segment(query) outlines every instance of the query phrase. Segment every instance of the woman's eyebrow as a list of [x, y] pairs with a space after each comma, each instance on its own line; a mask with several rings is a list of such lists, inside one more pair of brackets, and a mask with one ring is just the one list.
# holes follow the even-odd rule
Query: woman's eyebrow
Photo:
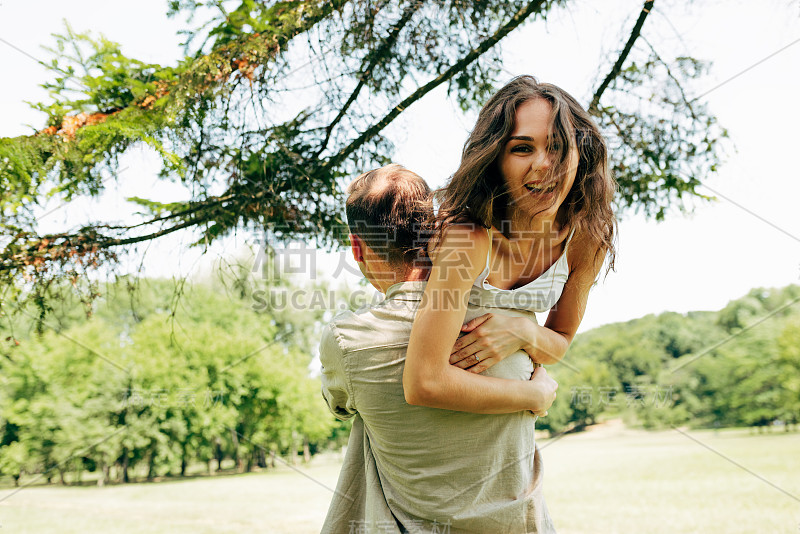
[[519, 140], [523, 141], [534, 142], [534, 138], [529, 136], [510, 136], [508, 141], [515, 140]]

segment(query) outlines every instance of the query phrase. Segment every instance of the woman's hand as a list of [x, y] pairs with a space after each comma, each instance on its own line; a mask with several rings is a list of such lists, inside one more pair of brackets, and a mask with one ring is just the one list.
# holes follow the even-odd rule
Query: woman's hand
[[480, 373], [498, 363], [511, 354], [532, 343], [534, 322], [524, 317], [512, 316], [488, 313], [472, 320], [462, 326], [461, 331], [466, 333], [455, 342], [449, 360], [451, 364], [474, 373]]
[[534, 387], [533, 405], [530, 410], [535, 414], [542, 417], [547, 415], [547, 411], [553, 403], [556, 397], [556, 391], [558, 387], [557, 382], [548, 375], [544, 367], [540, 366], [535, 368], [530, 380]]

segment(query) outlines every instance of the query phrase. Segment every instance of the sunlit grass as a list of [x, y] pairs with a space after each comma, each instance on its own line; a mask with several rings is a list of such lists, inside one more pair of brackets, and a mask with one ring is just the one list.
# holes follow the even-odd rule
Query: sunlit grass
[[[560, 533], [772, 533], [800, 531], [800, 480], [800, 433], [751, 434], [748, 430], [690, 431], [695, 441], [675, 430], [652, 432], [634, 431], [612, 424], [587, 433], [570, 435], [552, 441], [540, 440], [545, 466], [545, 493], [551, 514]], [[339, 463], [335, 456], [316, 457], [310, 466], [298, 468], [317, 482], [285, 467], [247, 475], [196, 478], [191, 480], [103, 487], [27, 487], [11, 496], [12, 489], [0, 489], [0, 532], [42, 533], [51, 532], [187, 533], [250, 532], [303, 533], [319, 532], [332, 492], [338, 475]], [[706, 447], [736, 462], [740, 467]]]
[[778, 432], [759, 435], [751, 434], [749, 430], [691, 431], [688, 437], [677, 430], [648, 433], [612, 425], [596, 432], [565, 437], [550, 444], [543, 440], [541, 444], [545, 465], [545, 493], [551, 513], [561, 534], [597, 532], [602, 533], [770, 533], [800, 532], [800, 434]]

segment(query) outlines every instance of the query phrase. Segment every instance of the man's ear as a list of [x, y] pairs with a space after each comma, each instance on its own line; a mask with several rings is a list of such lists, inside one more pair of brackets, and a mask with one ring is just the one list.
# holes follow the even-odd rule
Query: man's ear
[[359, 263], [364, 261], [363, 260], [364, 243], [361, 238], [354, 234], [350, 233], [349, 237], [351, 244], [351, 250], [355, 261]]

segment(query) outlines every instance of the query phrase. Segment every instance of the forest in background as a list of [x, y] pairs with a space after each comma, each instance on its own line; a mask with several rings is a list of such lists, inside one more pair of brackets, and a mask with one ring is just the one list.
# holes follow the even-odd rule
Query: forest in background
[[[577, 336], [560, 366], [550, 371], [559, 383], [559, 397], [547, 416], [536, 425], [557, 432], [594, 423], [602, 416], [623, 415], [630, 424], [651, 428], [687, 425], [696, 428], [742, 426], [764, 427], [781, 422], [789, 429], [800, 421], [800, 308], [800, 285], [790, 285], [783, 288], [756, 288], [717, 311], [695, 311], [684, 314], [668, 312], [598, 327]], [[569, 404], [560, 398], [569, 395]]]
[[[105, 285], [91, 308], [75, 291], [72, 299], [64, 299], [64, 288], [53, 288], [53, 298], [45, 302], [49, 318], [43, 324], [35, 313], [20, 313], [1, 327], [3, 337], [13, 341], [0, 360], [0, 474], [19, 479], [22, 473], [43, 473], [62, 482], [80, 480], [81, 473], [98, 471], [103, 482], [186, 475], [193, 464], [204, 463], [208, 474], [225, 467], [241, 472], [275, 464], [276, 457], [294, 463], [300, 453], [307, 461], [319, 445], [328, 443], [345, 429], [330, 416], [320, 393], [319, 380], [309, 376], [309, 367], [326, 311], [324, 306], [285, 300], [282, 305], [265, 308], [258, 289], [246, 286], [242, 278], [223, 280], [222, 275], [204, 283], [176, 283], [172, 280], [133, 280], [125, 276]], [[275, 293], [317, 295], [314, 287], [290, 288], [287, 282], [272, 280], [262, 283]]]

